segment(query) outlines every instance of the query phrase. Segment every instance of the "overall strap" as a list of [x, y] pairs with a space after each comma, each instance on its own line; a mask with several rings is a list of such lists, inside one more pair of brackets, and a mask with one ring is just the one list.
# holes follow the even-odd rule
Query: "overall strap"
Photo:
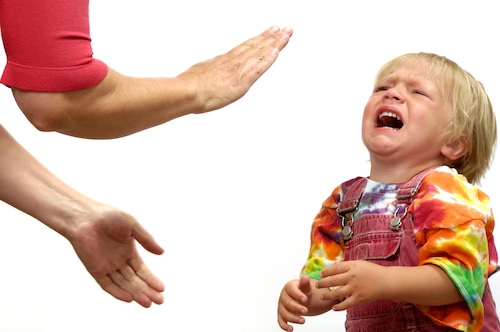
[[417, 174], [409, 181], [405, 185], [400, 187], [397, 192], [396, 199], [398, 200], [398, 204], [405, 204], [409, 205], [412, 201], [413, 197], [419, 190], [422, 184], [423, 178], [431, 171], [438, 167], [436, 166], [427, 169]]
[[366, 178], [357, 178], [359, 179], [354, 179], [352, 183], [348, 186], [344, 195], [342, 199], [338, 204], [337, 209], [337, 215], [342, 218], [342, 236], [344, 241], [350, 240], [353, 236], [353, 232], [351, 226], [348, 222], [349, 219], [348, 214], [350, 214], [350, 218], [353, 219], [353, 214], [358, 208], [359, 202], [362, 195], [366, 186], [367, 180]]
[[360, 178], [353, 182], [347, 189], [347, 190], [343, 196], [342, 200], [338, 203], [337, 210], [337, 214], [344, 217], [349, 213], [356, 211], [361, 197], [363, 193], [366, 186], [367, 180], [366, 178]]
[[408, 208], [412, 201], [415, 194], [419, 191], [422, 184], [423, 178], [431, 171], [437, 167], [431, 167], [417, 174], [404, 185], [399, 187], [396, 195], [397, 203], [397, 207], [390, 225], [391, 230], [395, 231], [399, 231], [402, 225], [402, 219], [407, 215]]
[[[353, 232], [351, 227], [353, 222], [353, 214], [358, 208], [359, 203], [366, 186], [367, 178], [360, 178], [351, 180], [354, 181], [348, 186], [344, 195], [337, 207], [337, 213], [342, 219], [342, 234], [344, 241], [350, 240], [353, 236]], [[402, 220], [406, 215], [408, 210], [408, 206], [412, 203], [413, 197], [419, 190], [422, 184], [423, 178], [431, 171], [438, 166], [427, 169], [419, 173], [402, 186], [398, 188], [396, 195], [397, 203], [397, 207], [390, 225], [390, 229], [393, 231], [399, 231], [402, 225]], [[350, 223], [348, 219], [352, 219]]]
[[[337, 209], [337, 214], [343, 216], [356, 210], [367, 183], [367, 178], [361, 177], [354, 180], [352, 184], [347, 189], [342, 199], [338, 204]], [[421, 186], [424, 177], [431, 171], [437, 167], [431, 167], [415, 175], [415, 176], [402, 186], [398, 188], [396, 198], [399, 204], [410, 204], [414, 195], [417, 193]]]

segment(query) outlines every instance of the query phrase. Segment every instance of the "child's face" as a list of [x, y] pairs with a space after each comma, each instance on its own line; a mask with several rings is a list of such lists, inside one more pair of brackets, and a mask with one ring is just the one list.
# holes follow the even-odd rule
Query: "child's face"
[[433, 78], [428, 74], [426, 62], [422, 61], [417, 63], [410, 61], [405, 63], [376, 85], [373, 93], [368, 101], [363, 114], [362, 129], [363, 142], [369, 151], [372, 168], [374, 162], [397, 164], [406, 167], [415, 167], [437, 165], [442, 164], [444, 158], [441, 152], [444, 142], [442, 136], [448, 124], [451, 114], [451, 105], [444, 101]]

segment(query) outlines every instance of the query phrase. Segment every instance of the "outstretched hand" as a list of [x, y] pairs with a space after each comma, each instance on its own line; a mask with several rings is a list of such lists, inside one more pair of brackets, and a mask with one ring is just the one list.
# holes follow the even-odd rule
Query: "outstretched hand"
[[101, 206], [97, 215], [90, 218], [85, 222], [79, 225], [73, 236], [69, 239], [77, 254], [88, 271], [102, 288], [117, 299], [127, 302], [134, 301], [144, 307], [150, 307], [152, 303], [163, 304], [163, 296], [164, 286], [160, 279], [153, 275], [143, 261], [136, 248], [136, 241], [140, 243], [145, 249], [155, 254], [162, 254], [163, 250], [146, 230], [131, 216], [119, 210], [106, 206]]
[[215, 58], [198, 63], [176, 77], [183, 80], [189, 85], [194, 84], [196, 90], [201, 99], [199, 103], [203, 108], [199, 113], [217, 110], [243, 97], [252, 85], [268, 70], [278, 57], [279, 53], [287, 44], [293, 33], [292, 29], [288, 27], [281, 29], [274, 25], [259, 35], [244, 42], [230, 51]]

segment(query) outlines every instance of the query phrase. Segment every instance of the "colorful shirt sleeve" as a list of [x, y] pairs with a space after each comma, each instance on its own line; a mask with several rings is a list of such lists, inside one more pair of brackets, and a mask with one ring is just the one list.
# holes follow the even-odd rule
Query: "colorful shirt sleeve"
[[438, 266], [443, 269], [456, 286], [465, 301], [456, 304], [440, 307], [418, 307], [436, 322], [464, 331], [478, 331], [484, 320], [484, 308], [482, 304], [482, 297], [488, 277], [498, 269], [497, 260], [497, 253], [494, 245], [493, 236], [494, 220], [490, 204], [489, 198], [476, 187], [469, 184], [464, 177], [448, 168], [441, 167], [427, 175], [409, 210], [414, 217], [415, 233], [417, 240], [422, 247], [419, 252], [419, 265], [430, 264]]
[[108, 72], [107, 66], [102, 62], [93, 58], [90, 35], [89, 18], [89, 0], [64, 1], [56, 0], [37, 1], [33, 0], [11, 0], [9, 1], [0, 1], [0, 25], [7, 61], [1, 80], [4, 85], [30, 91], [45, 92], [63, 92], [79, 90], [91, 87], [102, 81]]
[[342, 237], [342, 220], [337, 214], [336, 209], [341, 197], [344, 188], [355, 180], [355, 179], [343, 184], [334, 189], [331, 195], [323, 203], [321, 209], [314, 219], [312, 226], [310, 239], [311, 243], [308, 258], [301, 271], [301, 275], [305, 275], [315, 279], [320, 279], [319, 274], [322, 270], [336, 262], [344, 260], [344, 243]]

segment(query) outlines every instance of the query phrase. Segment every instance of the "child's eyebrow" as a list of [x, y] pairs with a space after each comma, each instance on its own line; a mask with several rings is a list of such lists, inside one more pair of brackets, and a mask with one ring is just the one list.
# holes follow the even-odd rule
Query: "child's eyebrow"
[[429, 78], [425, 79], [418, 79], [414, 77], [403, 76], [398, 74], [392, 73], [391, 74], [383, 78], [377, 80], [375, 84], [389, 83], [393, 83], [397, 81], [403, 81], [410, 86], [421, 87], [426, 87], [431, 88], [431, 87], [436, 85], [435, 81]]

